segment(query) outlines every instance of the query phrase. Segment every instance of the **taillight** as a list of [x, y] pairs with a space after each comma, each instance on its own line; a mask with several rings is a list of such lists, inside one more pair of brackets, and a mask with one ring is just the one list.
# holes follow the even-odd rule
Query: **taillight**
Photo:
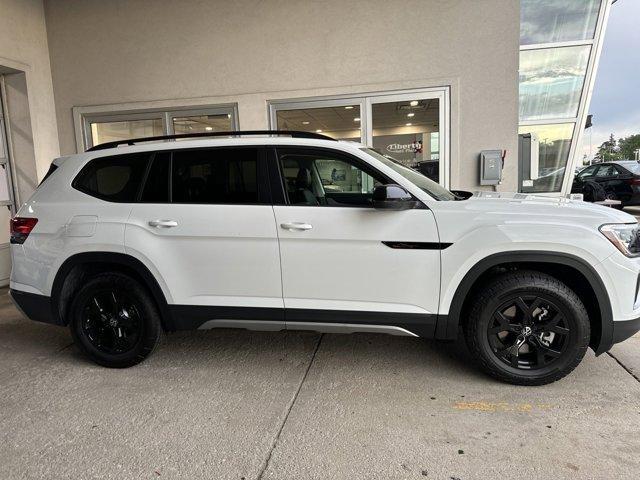
[[627, 181], [627, 182], [629, 185], [640, 186], [640, 178], [636, 177], [635, 177], [628, 180]]
[[13, 217], [10, 222], [10, 243], [15, 244], [23, 244], [39, 220], [37, 218], [33, 218]]

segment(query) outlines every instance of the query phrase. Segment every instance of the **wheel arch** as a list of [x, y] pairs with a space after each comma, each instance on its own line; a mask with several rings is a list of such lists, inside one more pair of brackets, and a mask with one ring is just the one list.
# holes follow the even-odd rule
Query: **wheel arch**
[[86, 252], [72, 255], [62, 263], [53, 281], [51, 295], [51, 303], [52, 313], [57, 323], [61, 325], [67, 325], [67, 309], [73, 295], [82, 284], [83, 279], [90, 275], [96, 274], [105, 271], [116, 271], [130, 276], [138, 281], [149, 291], [157, 305], [163, 329], [168, 331], [173, 330], [173, 322], [166, 298], [157, 280], [148, 268], [141, 261], [130, 255], [113, 252]]
[[489, 277], [510, 268], [517, 269], [527, 268], [547, 273], [566, 283], [580, 295], [587, 309], [592, 329], [591, 347], [597, 355], [606, 352], [613, 343], [613, 317], [610, 299], [602, 280], [593, 267], [581, 258], [570, 254], [555, 252], [520, 251], [493, 254], [481, 260], [470, 269], [459, 284], [452, 299], [448, 314], [439, 316], [436, 331], [436, 338], [453, 339], [457, 337], [458, 329], [464, 318], [464, 314], [473, 296], [474, 291]]

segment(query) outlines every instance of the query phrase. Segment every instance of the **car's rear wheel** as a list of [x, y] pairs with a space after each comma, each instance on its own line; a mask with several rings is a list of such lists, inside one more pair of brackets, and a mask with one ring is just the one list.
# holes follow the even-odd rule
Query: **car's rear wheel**
[[95, 362], [106, 367], [121, 368], [132, 366], [140, 362], [152, 352], [159, 340], [161, 329], [157, 309], [153, 300], [145, 288], [132, 278], [118, 273], [106, 273], [97, 276], [87, 282], [76, 294], [70, 309], [70, 328], [74, 341], [81, 351]]
[[500, 275], [479, 292], [473, 302], [465, 328], [466, 341], [471, 352], [485, 371], [496, 378], [509, 383], [524, 385], [541, 385], [553, 382], [567, 375], [578, 365], [584, 356], [590, 340], [590, 326], [586, 309], [574, 291], [552, 276], [533, 271], [517, 271]]

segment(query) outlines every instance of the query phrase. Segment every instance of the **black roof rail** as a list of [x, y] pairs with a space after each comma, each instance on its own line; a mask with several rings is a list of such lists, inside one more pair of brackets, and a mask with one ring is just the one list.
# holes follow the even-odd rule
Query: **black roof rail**
[[103, 143], [93, 146], [85, 151], [93, 151], [107, 149], [117, 147], [121, 145], [134, 145], [137, 143], [154, 141], [173, 140], [189, 138], [214, 137], [231, 137], [247, 135], [280, 135], [289, 136], [293, 138], [299, 138], [318, 139], [336, 141], [334, 138], [324, 135], [318, 133], [292, 130], [250, 130], [246, 131], [208, 132], [198, 133], [178, 134], [137, 138]]

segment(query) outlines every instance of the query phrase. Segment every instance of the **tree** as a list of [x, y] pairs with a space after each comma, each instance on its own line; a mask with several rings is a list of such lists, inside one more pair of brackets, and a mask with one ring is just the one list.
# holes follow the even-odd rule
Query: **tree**
[[595, 157], [596, 162], [616, 161], [622, 159], [620, 149], [616, 140], [613, 134], [611, 134], [608, 140], [601, 144]]
[[628, 159], [633, 160], [637, 158], [635, 152], [640, 149], [640, 134], [636, 134], [620, 139], [618, 142], [618, 146], [621, 158], [624, 159]]

